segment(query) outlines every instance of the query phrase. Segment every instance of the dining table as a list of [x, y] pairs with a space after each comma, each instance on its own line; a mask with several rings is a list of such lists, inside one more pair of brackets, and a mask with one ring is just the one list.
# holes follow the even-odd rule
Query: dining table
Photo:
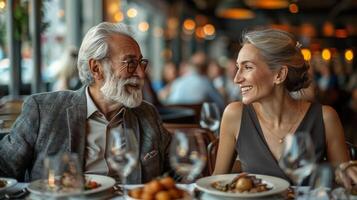
[[[28, 187], [29, 183], [24, 183], [20, 182], [15, 185], [7, 190], [0, 193], [0, 199], [15, 199], [38, 200], [48, 200], [48, 196], [41, 196], [34, 194], [30, 193], [26, 188]], [[237, 198], [233, 198], [218, 196], [211, 195], [207, 193], [197, 190], [195, 182], [190, 184], [177, 184], [177, 187], [183, 189], [187, 191], [191, 194], [193, 200], [231, 200]], [[112, 200], [122, 200], [127, 199], [122, 194], [114, 193], [113, 194], [113, 190], [108, 190], [94, 194], [84, 196], [80, 196], [68, 197], [64, 199], [78, 200], [82, 199], [95, 200], [109, 199]], [[285, 194], [281, 194], [273, 195], [265, 197], [255, 198], [249, 198], [249, 200], [259, 199], [261, 200], [265, 199], [278, 200], [283, 200], [287, 199]], [[141, 186], [143, 185], [125, 185], [125, 189], [130, 189]], [[4, 198], [4, 194], [8, 194], [8, 197]], [[24, 194], [20, 193], [23, 192]], [[65, 198], [58, 198], [61, 199]]]

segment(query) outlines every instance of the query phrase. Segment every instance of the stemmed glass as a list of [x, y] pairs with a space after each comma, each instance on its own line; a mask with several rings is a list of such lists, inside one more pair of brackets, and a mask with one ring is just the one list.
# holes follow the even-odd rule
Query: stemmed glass
[[206, 163], [207, 155], [204, 141], [200, 133], [180, 130], [176, 130], [174, 134], [172, 141], [170, 145], [170, 164], [176, 171], [179, 175], [183, 176], [182, 182], [189, 183], [195, 180], [196, 177], [200, 174], [204, 167]]
[[282, 155], [279, 161], [279, 165], [289, 178], [292, 180], [296, 187], [295, 194], [299, 196], [298, 186], [300, 186], [305, 178], [311, 174], [314, 168], [315, 164], [315, 156], [314, 147], [308, 132], [297, 132], [294, 134], [289, 134], [285, 137]]
[[[137, 140], [135, 134], [133, 130], [129, 128], [121, 128], [121, 129], [110, 132], [108, 140], [108, 147], [109, 153], [108, 158], [108, 162], [111, 168], [116, 171], [116, 172], [119, 177], [122, 184], [125, 185], [127, 176], [130, 174], [137, 164], [138, 158], [138, 153], [139, 149]], [[124, 194], [126, 191], [124, 188]]]
[[200, 117], [200, 123], [201, 127], [206, 128], [210, 130], [215, 133], [216, 136], [218, 136], [218, 132], [220, 121], [220, 113], [218, 107], [215, 103], [208, 102], [204, 102], [202, 105]]
[[309, 185], [311, 186], [309, 195], [309, 199], [324, 200], [330, 199], [330, 192], [332, 189], [334, 181], [334, 176], [332, 167], [328, 164], [322, 164], [317, 166], [311, 176]]
[[77, 154], [65, 152], [61, 152], [55, 155], [47, 156], [44, 160], [44, 169], [43, 178], [45, 183], [44, 185], [46, 188], [42, 190], [52, 194], [55, 196], [62, 193], [80, 193], [84, 188], [84, 180], [81, 167], [80, 167], [78, 158]]

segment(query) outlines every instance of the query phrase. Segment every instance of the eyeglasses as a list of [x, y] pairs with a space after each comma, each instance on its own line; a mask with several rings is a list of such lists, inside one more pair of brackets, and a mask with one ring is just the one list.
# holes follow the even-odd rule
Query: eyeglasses
[[120, 62], [125, 64], [124, 65], [124, 66], [127, 70], [127, 72], [131, 74], [135, 72], [137, 68], [138, 65], [140, 65], [141, 69], [145, 72], [149, 61], [147, 60], [149, 59], [142, 59], [138, 60], [134, 59], [129, 59], [131, 60], [125, 60]]

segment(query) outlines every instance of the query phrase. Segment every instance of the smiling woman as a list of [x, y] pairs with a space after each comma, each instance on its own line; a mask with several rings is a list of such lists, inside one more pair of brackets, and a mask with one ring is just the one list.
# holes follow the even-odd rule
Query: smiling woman
[[309, 133], [315, 146], [314, 152], [316, 156], [316, 162], [322, 162], [325, 158], [325, 154], [332, 165], [337, 165], [348, 160], [343, 130], [338, 116], [333, 108], [314, 102], [292, 98], [291, 92], [300, 91], [310, 85], [310, 78], [308, 74], [309, 65], [305, 62], [297, 41], [293, 35], [285, 31], [274, 29], [263, 29], [244, 33], [242, 47], [239, 53], [236, 64], [238, 69], [233, 81], [241, 87], [242, 102], [233, 102], [227, 106], [223, 115], [221, 126], [219, 144], [214, 174], [229, 173], [235, 150], [240, 158], [242, 171], [249, 173], [269, 175], [279, 177], [291, 181], [276, 162], [281, 159], [284, 137], [290, 133], [299, 135], [303, 132]]

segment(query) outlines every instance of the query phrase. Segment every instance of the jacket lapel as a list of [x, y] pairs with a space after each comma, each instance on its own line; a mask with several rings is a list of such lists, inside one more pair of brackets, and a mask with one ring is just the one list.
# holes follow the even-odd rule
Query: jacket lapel
[[76, 91], [78, 95], [73, 98], [72, 101], [72, 106], [71, 106], [66, 109], [67, 113], [67, 117], [68, 131], [70, 141], [69, 142], [69, 146], [70, 152], [78, 154], [79, 161], [82, 167], [84, 167], [85, 162], [84, 161], [84, 156], [86, 140], [86, 116], [87, 110], [85, 92], [86, 87], [82, 87], [80, 90]]

